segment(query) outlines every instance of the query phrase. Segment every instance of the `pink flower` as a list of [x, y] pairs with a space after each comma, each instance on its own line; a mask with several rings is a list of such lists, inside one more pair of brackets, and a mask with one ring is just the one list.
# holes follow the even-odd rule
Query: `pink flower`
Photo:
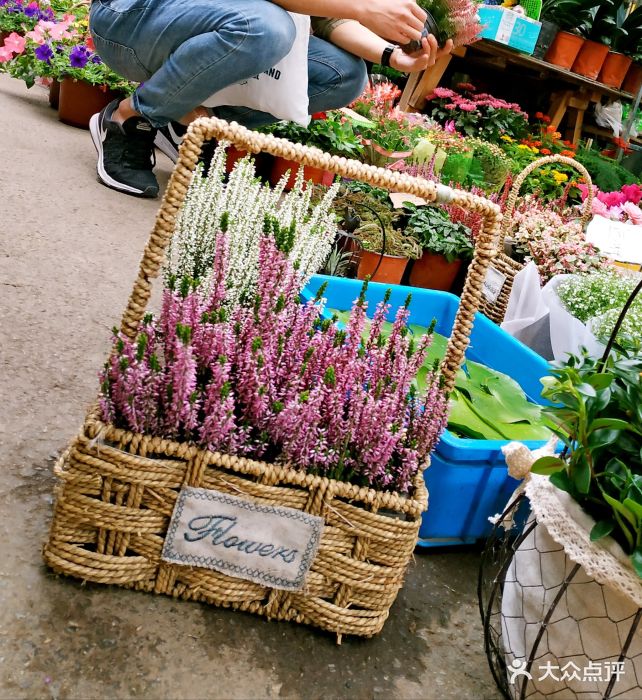
[[642, 209], [631, 201], [628, 201], [623, 206], [623, 210], [628, 216], [630, 220], [633, 225], [642, 225]]
[[4, 44], [4, 48], [11, 50], [14, 54], [22, 54], [24, 51], [26, 43], [25, 37], [21, 36], [15, 32], [12, 32], [5, 40]]
[[456, 96], [456, 92], [446, 88], [438, 87], [433, 90], [432, 97], [443, 98], [441, 99], [451, 98]]
[[463, 103], [459, 104], [459, 109], [466, 112], [472, 112], [476, 111], [476, 105], [472, 103]]
[[456, 133], [455, 122], [454, 120], [450, 120], [445, 123], [444, 128], [444, 132], [452, 134]]
[[591, 210], [592, 208], [592, 213], [609, 219], [609, 207], [603, 202], [599, 198], [595, 197], [593, 200]]
[[635, 184], [629, 185], [622, 185], [621, 191], [628, 201], [635, 205], [639, 204], [642, 199], [642, 186]]
[[3, 46], [1, 47], [0, 48], [0, 63], [6, 62], [12, 60], [13, 58], [13, 52], [9, 49]]

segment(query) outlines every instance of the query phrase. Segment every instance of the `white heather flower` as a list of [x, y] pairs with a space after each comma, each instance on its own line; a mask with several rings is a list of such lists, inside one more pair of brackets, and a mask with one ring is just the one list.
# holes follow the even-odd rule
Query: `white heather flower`
[[312, 188], [304, 189], [303, 168], [299, 169], [295, 186], [288, 194], [283, 191], [288, 177], [283, 177], [274, 190], [256, 177], [253, 160], [246, 158], [239, 161], [225, 183], [226, 144], [222, 142], [216, 150], [207, 177], [203, 177], [201, 167], [195, 171], [182, 208], [178, 215], [173, 238], [168, 253], [166, 275], [196, 277], [207, 287], [214, 260], [216, 239], [223, 213], [228, 215], [227, 236], [230, 250], [227, 273], [228, 286], [227, 303], [232, 307], [236, 306], [242, 297], [254, 289], [258, 275], [258, 244], [266, 215], [273, 217], [281, 227], [288, 227], [295, 221], [296, 231], [294, 245], [289, 257], [298, 263], [302, 286], [322, 267], [329, 254], [337, 232], [336, 221], [331, 206], [338, 189], [338, 184], [330, 188], [319, 203], [311, 205]]

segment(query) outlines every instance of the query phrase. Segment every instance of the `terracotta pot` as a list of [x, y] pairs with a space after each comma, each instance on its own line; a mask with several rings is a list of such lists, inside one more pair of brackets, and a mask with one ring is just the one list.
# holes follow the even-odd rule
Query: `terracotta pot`
[[582, 37], [561, 30], [556, 36], [546, 54], [544, 60], [552, 64], [568, 70], [569, 71], [585, 41]]
[[54, 109], [58, 109], [59, 105], [60, 89], [60, 82], [54, 78], [51, 83], [49, 87], [49, 103], [50, 107]]
[[59, 120], [66, 124], [79, 128], [87, 129], [92, 115], [98, 113], [108, 104], [120, 95], [110, 90], [104, 90], [100, 87], [83, 81], [75, 81], [70, 78], [64, 78], [60, 84], [59, 107]]
[[444, 291], [450, 291], [462, 263], [461, 259], [448, 262], [444, 255], [435, 254], [425, 250], [421, 258], [414, 261], [410, 272], [409, 281], [411, 286]]
[[231, 145], [227, 147], [226, 154], [226, 172], [229, 173], [232, 171], [237, 162], [243, 158], [248, 154], [247, 151], [238, 149], [235, 146]]
[[608, 46], [600, 43], [586, 40], [578, 54], [571, 68], [572, 72], [576, 73], [592, 80], [596, 80], [605, 61], [609, 52]]
[[628, 71], [621, 88], [624, 91], [636, 95], [642, 84], [642, 65], [633, 62]]
[[[274, 159], [270, 175], [270, 183], [275, 187], [283, 175], [289, 170], [291, 171], [285, 190], [288, 191], [294, 187], [296, 178], [300, 164], [280, 157]], [[333, 174], [318, 168], [308, 166], [304, 166], [304, 178], [305, 182], [311, 181], [316, 184], [322, 184], [328, 186], [332, 185], [334, 178]]]
[[624, 81], [626, 75], [632, 63], [632, 59], [624, 54], [610, 51], [603, 65], [598, 78], [599, 82], [612, 87], [619, 89]]
[[378, 253], [362, 250], [357, 272], [357, 278], [362, 279], [370, 275], [372, 281], [393, 284], [400, 284], [402, 278], [408, 263], [408, 258], [395, 256], [385, 255], [382, 256]]

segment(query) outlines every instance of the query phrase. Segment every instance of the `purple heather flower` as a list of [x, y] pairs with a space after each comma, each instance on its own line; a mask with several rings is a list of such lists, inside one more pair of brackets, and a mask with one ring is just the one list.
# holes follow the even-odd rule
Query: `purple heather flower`
[[44, 62], [49, 63], [53, 57], [54, 53], [50, 45], [45, 43], [38, 46], [34, 51], [34, 53], [37, 59]]
[[82, 45], [76, 45], [71, 51], [69, 55], [70, 65], [75, 68], [84, 68], [89, 60], [89, 50], [86, 46]]

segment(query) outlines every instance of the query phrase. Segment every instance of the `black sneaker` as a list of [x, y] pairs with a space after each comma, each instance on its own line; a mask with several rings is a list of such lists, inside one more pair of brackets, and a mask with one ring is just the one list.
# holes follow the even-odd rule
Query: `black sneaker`
[[[178, 159], [178, 150], [187, 131], [187, 127], [177, 122], [172, 121], [165, 126], [158, 128], [154, 143], [157, 148], [169, 158], [172, 162], [176, 163]], [[216, 140], [211, 140], [204, 143], [198, 163], [203, 163], [203, 174], [206, 175], [209, 169], [217, 144]]]
[[188, 128], [179, 123], [171, 121], [166, 125], [159, 128], [156, 133], [154, 145], [174, 163], [178, 161], [178, 150]]
[[144, 117], [131, 117], [121, 125], [110, 119], [119, 102], [116, 98], [99, 113], [92, 116], [89, 125], [92, 139], [98, 153], [97, 172], [99, 181], [109, 187], [131, 195], [150, 198], [158, 197], [159, 186], [153, 170], [155, 164], [154, 139], [156, 131]]

